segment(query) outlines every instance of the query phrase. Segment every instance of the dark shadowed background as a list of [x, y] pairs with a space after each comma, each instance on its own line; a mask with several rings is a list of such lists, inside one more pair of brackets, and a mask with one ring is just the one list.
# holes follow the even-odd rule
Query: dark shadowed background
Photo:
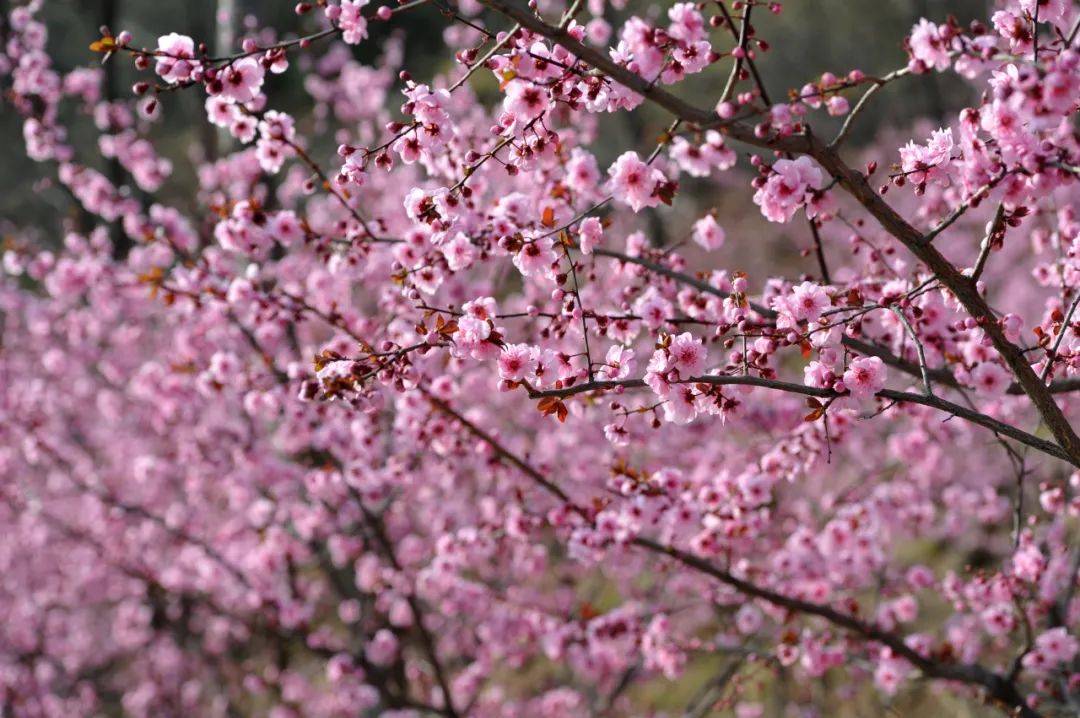
[[[951, 13], [963, 21], [984, 16], [988, 0], [787, 0], [779, 17], [761, 13], [757, 20], [758, 33], [772, 48], [758, 60], [773, 100], [830, 70], [840, 73], [856, 67], [868, 73], [883, 73], [905, 64], [901, 40], [920, 15], [941, 21]], [[256, 27], [273, 26], [283, 38], [309, 28], [311, 20], [295, 17], [293, 0], [47, 0], [45, 15], [50, 27], [49, 47], [61, 71], [97, 63], [101, 58], [87, 49], [101, 25], [130, 31], [138, 44], [153, 47], [158, 36], [172, 31], [187, 34], [219, 51], [237, 47], [240, 38]], [[0, 173], [0, 222], [36, 227], [44, 243], [58, 240], [62, 219], [75, 210], [61, 190], [44, 181], [54, 170], [29, 161], [22, 150], [21, 121], [8, 109], [0, 108], [0, 135], [4, 147]], [[943, 118], [972, 100], [969, 88], [952, 76], [908, 80], [880, 95], [862, 118], [853, 141], [866, 144], [884, 127], [904, 127], [917, 117]], [[167, 98], [165, 118], [152, 130], [160, 152], [174, 160], [174, 172], [162, 191], [167, 198], [182, 199], [194, 194], [194, 178], [188, 158], [214, 151], [215, 133], [206, 128], [200, 99], [195, 93], [177, 93]], [[451, 69], [452, 55], [439, 41], [447, 20], [432, 6], [408, 14], [395, 27], [405, 26], [407, 66], [417, 79]], [[630, 122], [624, 122], [603, 133], [604, 146], [595, 148], [602, 161], [618, 148], [652, 143], [667, 119], [647, 106]], [[296, 67], [281, 76], [273, 76], [271, 90], [274, 106], [303, 114], [305, 96]], [[95, 154], [89, 118], [83, 117], [71, 124], [81, 160], [109, 173], [108, 163]], [[116, 58], [106, 66], [110, 94], [117, 96], [128, 94], [136, 73], [125, 58]], [[703, 73], [684, 83], [678, 90], [690, 96], [716, 96], [716, 73]], [[630, 0], [622, 15], [663, 12], [670, 4]], [[377, 53], [379, 35], [387, 26], [373, 25], [373, 39], [351, 50], [362, 60]], [[495, 87], [481, 87], [481, 96], [493, 96]], [[9, 9], [14, 0], [0, 0], [0, 8]]]

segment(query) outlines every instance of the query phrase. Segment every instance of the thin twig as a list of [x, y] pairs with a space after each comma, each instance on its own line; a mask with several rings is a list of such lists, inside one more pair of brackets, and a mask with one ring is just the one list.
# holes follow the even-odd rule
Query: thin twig
[[1066, 335], [1069, 331], [1072, 318], [1077, 309], [1080, 304], [1080, 292], [1078, 292], [1063, 320], [1061, 329], [1057, 336], [1053, 346], [1047, 353], [1047, 363], [1041, 375], [1041, 379], [1045, 382], [1052, 371], [1054, 360], [1061, 345]]
[[[982, 413], [954, 403], [937, 396], [884, 389], [874, 395], [881, 399], [932, 407], [1008, 437], [1079, 468], [1080, 460], [1076, 460], [1060, 446]], [[762, 387], [816, 398], [831, 399], [847, 396], [828, 389], [759, 377], [739, 375], [707, 375], [690, 378], [676, 383], [721, 386], [733, 385]], [[647, 386], [641, 378], [623, 380], [599, 381], [577, 384], [564, 388], [530, 392], [530, 396], [536, 399], [552, 397], [565, 398], [584, 393], [609, 390], [617, 387], [630, 388], [639, 388]]]
[[926, 360], [924, 347], [921, 341], [918, 337], [913, 327], [901, 308], [895, 306], [891, 308], [901, 322], [914, 343], [916, 348], [921, 376], [924, 385], [924, 389], [927, 396], [933, 396], [933, 390]]
[[1004, 231], [1005, 223], [1005, 209], [1003, 201], [998, 206], [993, 219], [990, 224], [989, 229], [980, 246], [980, 253], [976, 261], [972, 274], [972, 282], [978, 282], [985, 268], [996, 237]]

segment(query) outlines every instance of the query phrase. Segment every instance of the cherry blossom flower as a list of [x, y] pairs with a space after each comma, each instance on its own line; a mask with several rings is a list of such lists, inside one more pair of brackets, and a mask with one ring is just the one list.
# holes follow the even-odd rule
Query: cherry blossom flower
[[368, 643], [365, 649], [365, 654], [368, 660], [374, 664], [380, 666], [385, 666], [391, 664], [398, 649], [398, 642], [393, 633], [387, 629], [380, 629], [372, 638]]
[[922, 19], [915, 25], [908, 38], [909, 48], [916, 67], [923, 68], [930, 68], [940, 71], [948, 69], [951, 63], [950, 50], [950, 38], [947, 28]]
[[528, 345], [518, 344], [505, 346], [499, 357], [498, 362], [500, 377], [509, 381], [522, 381], [536, 370], [536, 359]]
[[1038, 17], [1039, 21], [1051, 23], [1064, 30], [1068, 27], [1068, 22], [1075, 14], [1075, 5], [1067, 0], [1019, 0], [1019, 8], [1032, 17]]
[[451, 271], [459, 271], [471, 266], [477, 255], [476, 251], [470, 240], [463, 233], [458, 233], [454, 238], [442, 245], [441, 250]]
[[703, 344], [689, 332], [685, 332], [672, 338], [668, 351], [672, 359], [673, 365], [684, 378], [699, 375], [704, 371], [707, 358], [707, 351]]
[[242, 58], [221, 73], [222, 95], [238, 103], [246, 103], [255, 99], [263, 83], [265, 72], [261, 65], [255, 60], [251, 58]]
[[717, 222], [714, 216], [709, 214], [696, 221], [693, 227], [693, 240], [706, 250], [713, 251], [718, 250], [723, 246], [726, 236], [724, 230]]
[[602, 224], [598, 218], [592, 217], [584, 219], [579, 227], [579, 246], [583, 254], [587, 255], [592, 254], [593, 249], [601, 243], [603, 238], [603, 229]]
[[609, 169], [609, 174], [612, 193], [616, 199], [630, 206], [633, 211], [637, 212], [646, 207], [654, 207], [660, 204], [660, 198], [657, 192], [658, 186], [666, 181], [662, 172], [645, 164], [635, 152], [629, 151], [622, 154]]
[[194, 40], [190, 37], [174, 33], [159, 37], [157, 51], [159, 55], [156, 65], [155, 70], [167, 83], [182, 83], [190, 80], [200, 65], [196, 57]]
[[1036, 638], [1034, 649], [1023, 657], [1022, 662], [1025, 667], [1037, 672], [1046, 673], [1056, 666], [1065, 663], [1071, 662], [1080, 650], [1080, 642], [1063, 627], [1056, 627], [1041, 634]]
[[790, 221], [797, 209], [808, 201], [812, 190], [820, 189], [823, 179], [821, 170], [808, 157], [801, 157], [794, 160], [782, 159], [775, 162], [770, 173], [763, 184], [754, 195], [753, 201], [761, 207], [762, 214], [770, 221], [784, 223]]
[[238, 110], [234, 104], [228, 101], [225, 97], [219, 95], [206, 98], [205, 106], [208, 118], [211, 123], [222, 128], [229, 128], [236, 120], [240, 119]]
[[598, 370], [598, 374], [602, 379], [611, 380], [625, 379], [634, 371], [635, 363], [635, 355], [633, 350], [620, 345], [614, 345], [606, 352], [604, 363]]
[[535, 119], [544, 113], [548, 108], [548, 102], [546, 92], [540, 87], [530, 82], [519, 80], [515, 80], [508, 84], [505, 91], [504, 109], [518, 120], [522, 122], [527, 122]]
[[680, 167], [684, 171], [695, 177], [708, 177], [714, 169], [723, 171], [731, 168], [735, 163], [736, 157], [734, 152], [726, 147], [722, 135], [714, 130], [706, 132], [706, 143], [699, 145], [694, 144], [680, 136], [675, 138], [671, 145], [670, 154], [672, 158]]
[[[484, 38], [477, 3], [466, 2], [422, 51], [445, 51], [445, 60], [414, 68], [418, 4], [296, 3], [297, 22], [274, 28], [247, 22], [239, 46], [214, 59], [199, 39], [161, 29], [158, 43], [105, 27], [90, 48], [109, 63], [133, 63], [132, 92], [108, 92], [102, 68], [60, 69], [48, 0], [33, 0], [5, 10], [0, 84], [35, 176], [2, 221], [1, 306], [0, 398], [0, 566], [0, 696], [29, 715], [218, 715], [242, 692], [271, 717], [416, 714], [578, 718], [605, 695], [612, 718], [649, 713], [648, 694], [742, 645], [808, 688], [811, 712], [853, 696], [886, 702], [918, 674], [928, 710], [978, 700], [1030, 718], [1066, 713], [1080, 698], [1072, 526], [1080, 512], [1075, 435], [1080, 275], [1080, 150], [1075, 137], [1080, 55], [1067, 41], [1078, 11], [1065, 0], [1001, 0], [987, 23], [928, 18], [910, 32], [906, 73], [807, 72], [819, 79], [764, 106], [756, 75], [765, 71], [780, 2], [755, 5], [753, 32], [743, 45], [698, 6], [684, 1], [662, 8], [590, 1], [556, 27], [558, 9], [544, 7], [514, 32]], [[863, 150], [822, 134], [829, 119], [897, 91], [892, 79], [953, 65], [970, 107], [945, 113], [928, 139], [878, 132]], [[672, 113], [680, 123], [654, 150], [646, 136], [632, 152], [607, 130], [641, 106]], [[790, 222], [803, 209], [813, 226], [754, 223], [752, 262], [715, 253], [750, 195], [772, 223]], [[221, 128], [237, 141], [205, 155], [164, 139], [163, 126], [185, 137]], [[730, 681], [724, 703], [742, 718], [764, 711], [752, 682]], [[681, 82], [697, 71], [726, 92], [714, 109]], [[510, 668], [559, 663], [558, 685]], [[47, 200], [64, 210], [25, 222], [23, 208]], [[735, 137], [758, 176], [733, 174]], [[459, 80], [491, 71], [499, 97]], [[289, 67], [298, 95], [264, 79]], [[521, 21], [485, 5], [485, 27]], [[1024, 453], [1024, 502], [1016, 489], [1015, 450]], [[595, 158], [617, 158], [605, 176]]]
[[900, 685], [911, 670], [907, 663], [899, 659], [889, 657], [880, 660], [877, 664], [874, 674], [875, 683], [886, 695], [892, 695], [896, 693]]
[[516, 254], [513, 261], [521, 274], [527, 277], [539, 274], [550, 274], [552, 265], [559, 260], [553, 249], [553, 242], [549, 239], [540, 239], [525, 244], [523, 248]]
[[842, 376], [844, 385], [853, 397], [857, 399], [864, 399], [869, 398], [884, 388], [886, 379], [886, 371], [882, 360], [877, 357], [862, 357], [851, 360]]
[[600, 172], [595, 157], [591, 154], [579, 148], [575, 148], [566, 166], [566, 181], [568, 186], [576, 192], [583, 193], [589, 196], [596, 191], [596, 187], [600, 182]]
[[805, 320], [812, 323], [821, 318], [822, 312], [831, 306], [831, 302], [823, 287], [811, 282], [803, 282], [792, 288], [792, 296], [789, 303], [793, 316], [798, 320]]
[[370, 0], [341, 0], [340, 6], [328, 5], [325, 11], [328, 17], [335, 22], [342, 32], [342, 40], [349, 44], [358, 44], [368, 37], [368, 25], [367, 20], [362, 13], [362, 9], [368, 5]]
[[691, 385], [681, 384], [673, 387], [667, 395], [663, 408], [665, 420], [678, 425], [683, 425], [692, 422], [697, 416], [698, 412], [695, 393]]
[[950, 129], [944, 128], [933, 132], [927, 145], [917, 145], [912, 141], [900, 149], [901, 165], [904, 172], [912, 183], [919, 185], [932, 181], [944, 181], [948, 176], [948, 171], [954, 144], [953, 135]]
[[659, 329], [672, 315], [673, 306], [669, 301], [653, 289], [641, 295], [634, 306], [635, 312], [640, 315], [647, 326], [651, 329]]
[[980, 362], [971, 372], [972, 383], [981, 393], [991, 397], [999, 397], [1005, 394], [1011, 383], [1011, 375], [1004, 367], [992, 362]]

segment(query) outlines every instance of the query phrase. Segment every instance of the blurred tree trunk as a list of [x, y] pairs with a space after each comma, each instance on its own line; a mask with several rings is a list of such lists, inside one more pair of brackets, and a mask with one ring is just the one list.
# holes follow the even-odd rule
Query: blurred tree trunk
[[[938, 73], [932, 72], [927, 75], [926, 91], [928, 100], [928, 109], [933, 118], [940, 121], [944, 119], [946, 115], [945, 103], [942, 94]], [[916, 0], [917, 17], [933, 18], [927, 0]], [[941, 17], [936, 19], [940, 21]]]
[[[238, 38], [242, 35], [242, 20], [249, 15], [257, 16], [258, 0], [210, 0], [215, 6], [213, 16], [215, 20], [213, 55], [219, 57], [239, 52]], [[208, 129], [204, 141], [208, 160], [215, 159], [220, 148], [228, 148], [231, 144], [231, 137], [225, 129], [215, 130], [207, 125]]]
[[217, 25], [215, 39], [214, 55], [221, 56], [229, 53], [234, 50], [238, 21], [237, 0], [216, 0], [216, 8], [215, 17]]
[[[120, 67], [115, 59], [104, 64], [104, 96], [109, 103], [117, 102], [121, 93], [119, 73]], [[119, 24], [122, 0], [100, 0], [99, 16], [101, 25], [106, 27], [115, 34], [120, 30]], [[125, 232], [118, 219], [110, 229], [114, 258], [125, 258], [132, 247], [132, 242]], [[125, 183], [125, 174], [122, 166], [117, 158], [113, 157], [108, 162], [107, 174], [111, 183], [119, 190]]]
[[248, 16], [258, 17], [259, 0], [216, 0], [216, 11], [215, 15], [217, 26], [215, 37], [215, 54], [219, 55], [230, 54], [239, 50], [237, 42], [243, 31], [243, 20]]
[[[214, 44], [211, 54], [220, 57], [230, 54], [235, 51], [238, 21], [237, 0], [211, 0], [216, 6], [213, 16], [215, 21], [214, 36]], [[216, 159], [220, 151], [227, 151], [231, 144], [231, 136], [226, 128], [215, 128], [206, 123], [204, 129], [207, 160], [212, 161]]]

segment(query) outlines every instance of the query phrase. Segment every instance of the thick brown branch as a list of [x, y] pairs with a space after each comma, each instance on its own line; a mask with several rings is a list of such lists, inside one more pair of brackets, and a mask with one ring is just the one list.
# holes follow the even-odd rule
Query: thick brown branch
[[775, 151], [806, 155], [814, 159], [896, 239], [921, 261], [956, 297], [970, 315], [978, 322], [1037, 409], [1056, 440], [1074, 464], [1080, 462], [1080, 438], [1046, 386], [1031, 367], [1021, 349], [1008, 340], [993, 311], [976, 289], [975, 283], [958, 270], [927, 240], [925, 235], [899, 215], [869, 184], [863, 174], [845, 164], [834, 147], [822, 143], [810, 133], [781, 137], [771, 136], [759, 137], [751, 124], [744, 119], [721, 120], [714, 112], [694, 106], [616, 63], [606, 55], [577, 41], [564, 30], [548, 24], [517, 0], [480, 0], [484, 5], [512, 19], [520, 25], [561, 45], [581, 60], [684, 120], [702, 127], [717, 127], [733, 138], [751, 145]]

